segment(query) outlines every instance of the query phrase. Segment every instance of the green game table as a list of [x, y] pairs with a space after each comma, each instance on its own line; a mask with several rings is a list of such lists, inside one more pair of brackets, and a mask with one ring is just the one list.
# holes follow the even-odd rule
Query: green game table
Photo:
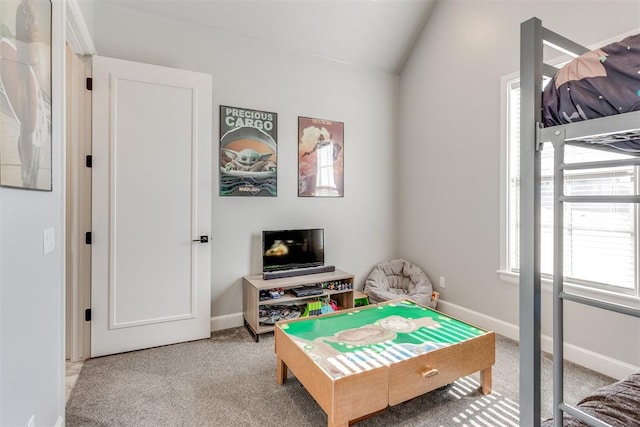
[[495, 334], [406, 300], [397, 300], [346, 310], [321, 316], [278, 322], [275, 329], [275, 351], [277, 355], [276, 380], [283, 385], [289, 368], [328, 415], [328, 425], [345, 427], [354, 421], [443, 386], [472, 373], [480, 371], [482, 394], [491, 392], [491, 369], [495, 361]]

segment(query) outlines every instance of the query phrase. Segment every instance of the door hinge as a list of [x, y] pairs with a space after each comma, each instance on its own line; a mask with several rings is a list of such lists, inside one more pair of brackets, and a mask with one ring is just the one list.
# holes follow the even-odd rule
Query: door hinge
[[89, 244], [88, 245], [92, 244], [92, 233], [90, 232], [86, 232], [85, 235], [85, 244]]
[[90, 91], [92, 91], [92, 78], [86, 78], [86, 89]]
[[85, 321], [91, 321], [91, 309], [89, 308], [87, 309], [85, 309]]
[[92, 155], [87, 155], [85, 161], [85, 166], [88, 168], [92, 168]]

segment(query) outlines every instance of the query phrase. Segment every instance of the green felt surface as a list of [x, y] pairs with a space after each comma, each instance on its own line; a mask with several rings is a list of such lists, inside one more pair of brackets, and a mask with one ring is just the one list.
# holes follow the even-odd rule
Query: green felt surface
[[[409, 333], [398, 333], [392, 343], [399, 344], [405, 343], [418, 345], [428, 342], [433, 342], [447, 345], [463, 341], [484, 334], [485, 331], [430, 309], [414, 304], [408, 300], [389, 304], [363, 307], [358, 310], [326, 316], [314, 317], [289, 323], [282, 325], [283, 331], [288, 334], [306, 341], [313, 341], [319, 338], [332, 336], [345, 330], [354, 329], [369, 325], [378, 325], [381, 320], [393, 316], [397, 316], [410, 320], [429, 318], [439, 324], [436, 328], [421, 327], [416, 331]], [[344, 346], [332, 344], [337, 349], [345, 351]]]

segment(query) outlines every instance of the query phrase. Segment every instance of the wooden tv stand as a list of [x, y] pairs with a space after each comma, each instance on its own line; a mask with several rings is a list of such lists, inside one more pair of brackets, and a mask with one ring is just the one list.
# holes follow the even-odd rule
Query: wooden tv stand
[[[265, 333], [274, 331], [274, 325], [260, 324], [259, 315], [260, 306], [279, 305], [290, 305], [303, 304], [318, 298], [330, 296], [331, 299], [335, 300], [341, 309], [352, 308], [354, 303], [353, 295], [354, 275], [337, 269], [332, 272], [305, 275], [292, 277], [264, 280], [262, 274], [245, 276], [243, 280], [243, 313], [245, 326], [256, 342], [259, 340], [259, 335]], [[347, 289], [324, 289], [322, 294], [303, 297], [297, 297], [290, 292], [291, 288], [319, 284], [341, 284]], [[282, 288], [285, 293], [280, 298], [263, 300], [259, 298], [260, 290], [268, 290]]]

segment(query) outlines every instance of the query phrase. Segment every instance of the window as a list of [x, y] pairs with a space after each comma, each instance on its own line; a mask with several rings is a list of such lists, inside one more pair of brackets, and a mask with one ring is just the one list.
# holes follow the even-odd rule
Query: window
[[[640, 228], [637, 204], [565, 203], [564, 246], [564, 273], [567, 286], [620, 296], [639, 298], [639, 240], [637, 232]], [[502, 270], [508, 273], [517, 274], [519, 270], [519, 146], [520, 90], [518, 78], [504, 79], [506, 94], [506, 140], [503, 167], [505, 171], [503, 198], [505, 206], [505, 233], [502, 265]], [[638, 194], [639, 167], [630, 166], [604, 169], [565, 171], [565, 195], [631, 195]], [[553, 263], [553, 147], [548, 143], [542, 152], [541, 223], [541, 271], [544, 280], [551, 278]], [[626, 158], [626, 155], [599, 150], [565, 146], [565, 159], [566, 163]]]
[[328, 142], [323, 144], [316, 150], [317, 154], [316, 173], [316, 195], [329, 196], [338, 196], [337, 186], [336, 186], [334, 170], [334, 164], [337, 157], [336, 146], [331, 140]]

